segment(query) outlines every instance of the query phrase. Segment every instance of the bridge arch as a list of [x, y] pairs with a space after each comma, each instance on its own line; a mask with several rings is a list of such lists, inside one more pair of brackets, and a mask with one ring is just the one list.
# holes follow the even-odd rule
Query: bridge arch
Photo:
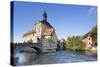
[[40, 53], [41, 51], [41, 49], [37, 47], [32, 47], [31, 45], [31, 48], [35, 49], [37, 53]]

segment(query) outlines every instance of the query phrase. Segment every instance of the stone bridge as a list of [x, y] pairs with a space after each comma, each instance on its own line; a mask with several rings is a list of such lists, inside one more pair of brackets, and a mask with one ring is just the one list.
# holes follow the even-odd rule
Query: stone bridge
[[57, 43], [51, 40], [43, 39], [42, 38], [42, 42], [36, 43], [14, 43], [14, 45], [21, 47], [19, 48], [26, 51], [26, 47], [27, 48], [31, 48], [29, 49], [27, 49], [28, 51], [32, 48], [36, 50], [36, 52], [55, 52], [57, 48]]
[[34, 48], [37, 52], [41, 52], [43, 47], [42, 43], [24, 43], [25, 46], [28, 47]]
[[[15, 43], [14, 42], [13, 47], [19, 48], [18, 49], [22, 51], [20, 52], [26, 51], [26, 52], [31, 50], [31, 48], [35, 49], [37, 53], [38, 52], [41, 52], [43, 50], [43, 46], [42, 43]], [[30, 49], [25, 49], [28, 48]]]

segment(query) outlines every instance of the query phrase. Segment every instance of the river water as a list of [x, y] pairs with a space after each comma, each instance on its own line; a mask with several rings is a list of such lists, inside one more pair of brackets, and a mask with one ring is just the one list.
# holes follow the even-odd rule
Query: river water
[[58, 50], [60, 51], [50, 53], [46, 53], [38, 54], [30, 52], [20, 52], [22, 53], [18, 52], [15, 54], [15, 59], [14, 60], [16, 65], [29, 65], [44, 64], [49, 64], [64, 63], [68, 63], [77, 62], [81, 62], [96, 61], [97, 59], [97, 55], [95, 53], [87, 51], [88, 52], [83, 52], [68, 50]]

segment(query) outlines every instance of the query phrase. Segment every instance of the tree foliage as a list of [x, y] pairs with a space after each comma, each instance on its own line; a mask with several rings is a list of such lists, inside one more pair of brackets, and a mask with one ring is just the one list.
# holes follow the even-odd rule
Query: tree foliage
[[97, 44], [97, 26], [96, 26], [92, 28], [91, 32], [91, 36], [93, 40], [93, 45], [96, 46]]
[[68, 37], [67, 41], [66, 42], [66, 47], [67, 49], [80, 50], [84, 50], [85, 49], [85, 45], [81, 40], [80, 36], [71, 36], [73, 37]]

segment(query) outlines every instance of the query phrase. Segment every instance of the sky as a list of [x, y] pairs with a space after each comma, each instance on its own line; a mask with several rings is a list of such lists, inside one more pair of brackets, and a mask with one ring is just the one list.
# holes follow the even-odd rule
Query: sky
[[66, 39], [69, 37], [67, 36], [79, 35], [83, 35], [90, 31], [97, 23], [97, 8], [96, 6], [88, 5], [80, 5], [64, 4], [59, 4], [43, 3], [31, 2], [15, 1], [14, 4], [13, 9], [14, 7], [13, 18], [13, 30], [14, 38], [14, 42], [23, 42], [23, 34], [27, 32], [33, 28], [35, 23], [37, 22], [35, 21], [41, 20], [43, 19], [43, 15], [44, 9], [46, 10], [48, 18], [48, 22], [54, 27], [58, 38], [60, 39], [62, 38]]

